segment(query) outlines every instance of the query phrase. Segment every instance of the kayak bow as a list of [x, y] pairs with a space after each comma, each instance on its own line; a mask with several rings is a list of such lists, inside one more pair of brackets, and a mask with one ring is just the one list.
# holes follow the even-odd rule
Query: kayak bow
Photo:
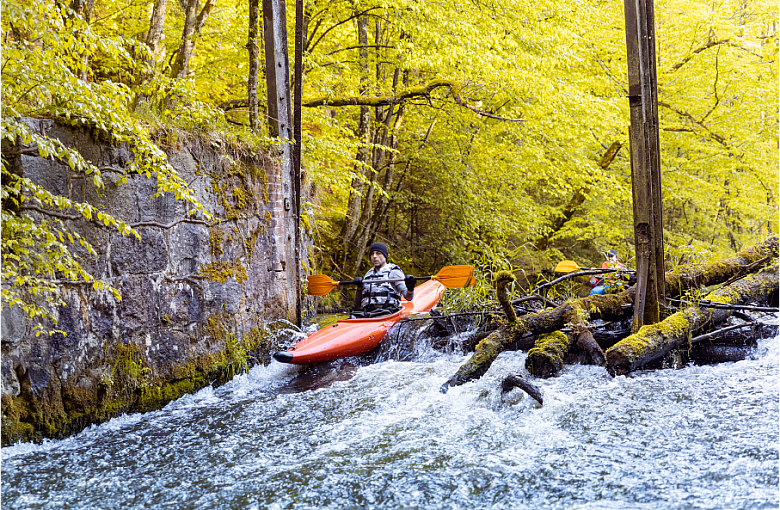
[[437, 304], [445, 288], [439, 281], [431, 280], [415, 288], [415, 295], [411, 302], [402, 299], [402, 309], [394, 314], [373, 318], [340, 320], [335, 324], [328, 326], [313, 333], [286, 351], [276, 352], [273, 356], [277, 361], [293, 364], [310, 364], [344, 357], [361, 355], [370, 352], [384, 339], [389, 329], [402, 319], [413, 313], [428, 311]]

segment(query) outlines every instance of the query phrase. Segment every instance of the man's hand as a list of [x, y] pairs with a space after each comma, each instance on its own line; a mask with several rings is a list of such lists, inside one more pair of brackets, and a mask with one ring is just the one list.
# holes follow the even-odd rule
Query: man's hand
[[404, 282], [406, 287], [408, 291], [413, 291], [416, 283], [416, 279], [412, 274], [411, 276], [410, 274], [405, 276]]
[[360, 286], [362, 285], [363, 281], [364, 280], [360, 277], [355, 277], [352, 283], [357, 285]]

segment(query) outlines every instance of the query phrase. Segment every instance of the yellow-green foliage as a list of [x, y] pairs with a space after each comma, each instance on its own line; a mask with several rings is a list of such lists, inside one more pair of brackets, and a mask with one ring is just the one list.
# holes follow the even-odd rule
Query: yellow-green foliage
[[25, 420], [30, 414], [27, 403], [24, 399], [18, 398], [14, 398], [9, 395], [4, 393], [2, 396], [2, 445], [5, 446], [19, 442], [33, 441], [39, 439], [39, 435], [36, 432], [32, 424]]
[[224, 253], [223, 248], [224, 238], [224, 234], [222, 230], [217, 227], [210, 229], [210, 237], [209, 242], [210, 252], [213, 258], [218, 258]]
[[265, 226], [259, 223], [256, 229], [250, 231], [250, 235], [244, 240], [244, 246], [247, 257], [250, 261], [254, 252], [259, 236], [265, 233]]
[[151, 372], [149, 368], [144, 366], [144, 360], [139, 348], [136, 343], [118, 343], [115, 348], [116, 360], [112, 369], [112, 378], [115, 379], [114, 374], [119, 376], [126, 382], [125, 386], [141, 387], [146, 384]]
[[302, 213], [300, 217], [301, 225], [304, 230], [305, 233], [310, 234], [311, 234], [311, 222], [309, 216], [309, 215], [305, 213], [306, 212]]

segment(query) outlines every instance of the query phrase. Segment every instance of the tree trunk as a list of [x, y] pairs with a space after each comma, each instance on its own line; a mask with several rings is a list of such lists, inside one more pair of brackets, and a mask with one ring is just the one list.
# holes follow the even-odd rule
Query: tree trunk
[[[92, 12], [95, 4], [95, 0], [73, 0], [71, 7], [88, 25], [90, 21]], [[89, 60], [87, 55], [83, 55], [82, 58], [83, 69], [79, 73], [79, 78], [83, 81], [87, 81], [88, 77], [88, 69], [87, 65]]]
[[[385, 149], [383, 148], [387, 145], [390, 126], [394, 112], [394, 106], [390, 105], [385, 116], [382, 130], [378, 134], [373, 151], [374, 155], [371, 159], [373, 168], [377, 171], [372, 172], [369, 180], [370, 184], [363, 202], [358, 228], [355, 236], [356, 240], [355, 244], [359, 247], [367, 245], [369, 240], [373, 237], [372, 227], [374, 219], [374, 198], [379, 179], [377, 174], [380, 170], [384, 160]], [[363, 255], [362, 251], [358, 251], [355, 261], [353, 265], [355, 274], [359, 270]]]
[[185, 22], [180, 45], [176, 55], [176, 59], [171, 69], [171, 77], [178, 79], [186, 78], [189, 72], [189, 65], [192, 54], [196, 44], [196, 40], [203, 28], [214, 5], [213, 0], [207, 0], [199, 15], [197, 12], [199, 5], [198, 0], [188, 0], [185, 11]]
[[570, 341], [566, 334], [559, 331], [547, 334], [540, 335], [533, 348], [529, 350], [525, 364], [527, 370], [535, 377], [544, 378], [550, 377], [557, 374], [557, 372], [563, 368], [563, 362], [564, 358], [568, 352]]
[[689, 289], [711, 286], [748, 273], [751, 265], [761, 261], [768, 257], [778, 256], [778, 236], [774, 236], [757, 245], [746, 248], [739, 252], [733, 257], [721, 260], [702, 268], [691, 267], [686, 271], [667, 272], [665, 276], [665, 283], [667, 294], [671, 296], [679, 296]]
[[533, 398], [538, 402], [543, 405], [543, 399], [542, 394], [539, 388], [530, 383], [518, 375], [511, 375], [502, 380], [502, 392], [507, 392], [516, 387], [520, 388]]
[[258, 132], [259, 126], [259, 113], [257, 89], [258, 89], [258, 77], [260, 56], [259, 52], [260, 50], [258, 42], [259, 22], [259, 6], [260, 0], [249, 0], [249, 15], [248, 38], [247, 46], [249, 57], [248, 96], [248, 108], [250, 127], [254, 132]]
[[150, 27], [145, 41], [150, 50], [152, 57], [151, 65], [155, 65], [158, 62], [162, 61], [164, 57], [164, 47], [161, 47], [162, 36], [164, 32], [165, 20], [167, 9], [167, 0], [155, 0], [154, 6], [150, 22]]
[[[643, 327], [640, 331], [619, 342], [607, 351], [607, 369], [611, 375], [624, 375], [662, 356], [673, 349], [689, 343], [689, 338], [706, 327], [721, 323], [733, 314], [733, 310], [691, 307], [675, 313], [660, 323]], [[713, 292], [708, 296], [710, 300], [717, 303], [736, 304], [765, 300], [768, 295], [778, 287], [778, 272], [776, 267], [770, 267], [757, 274], [748, 276]]]
[[[355, 235], [359, 224], [364, 184], [364, 180], [357, 177], [352, 180], [352, 187], [348, 203], [344, 226], [342, 230], [342, 238], [344, 239], [345, 261], [349, 260], [349, 254], [356, 252], [361, 256], [365, 246], [355, 246]], [[356, 159], [358, 163], [355, 170], [365, 176], [370, 176], [369, 161], [370, 128], [370, 107], [361, 105], [357, 135], [361, 144]], [[369, 69], [367, 45], [368, 41], [368, 19], [362, 16], [357, 19], [358, 33], [358, 42], [360, 46], [361, 78], [361, 95], [367, 95], [369, 91]]]

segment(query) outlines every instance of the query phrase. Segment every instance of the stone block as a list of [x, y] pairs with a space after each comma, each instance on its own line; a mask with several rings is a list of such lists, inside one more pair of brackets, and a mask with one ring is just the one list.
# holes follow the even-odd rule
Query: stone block
[[201, 321], [201, 299], [199, 295], [200, 291], [194, 288], [187, 282], [177, 282], [167, 285], [162, 291], [163, 297], [160, 301], [160, 316], [166, 327], [176, 327], [187, 328], [193, 323], [197, 323]]
[[142, 238], [140, 242], [133, 236], [116, 236], [113, 240], [111, 248], [111, 266], [114, 275], [133, 274], [148, 274], [162, 272], [168, 267], [168, 249], [161, 229], [154, 227], [139, 227], [137, 230]]
[[2, 385], [2, 394], [6, 394], [16, 398], [20, 393], [20, 384], [14, 369], [15, 367], [14, 358], [4, 355], [1, 362], [0, 367], [2, 374], [0, 381]]
[[155, 198], [153, 198], [157, 191], [157, 181], [156, 176], [152, 175], [152, 177], [138, 176], [134, 179], [137, 196], [138, 218], [140, 222], [156, 222], [164, 225], [169, 224], [185, 214], [187, 212], [184, 202], [176, 199], [173, 193], [169, 192]]
[[190, 339], [186, 334], [178, 331], [165, 330], [151, 332], [148, 343], [142, 347], [147, 357], [147, 361], [155, 372], [162, 375], [170, 376], [171, 368], [187, 361], [190, 353]]
[[220, 283], [212, 281], [207, 281], [207, 289], [204, 295], [204, 307], [214, 312], [227, 312], [231, 314], [237, 314], [240, 310], [240, 304], [243, 293], [243, 288], [234, 278], [230, 278], [224, 283]]
[[156, 311], [157, 295], [154, 283], [146, 276], [125, 274], [121, 280], [120, 291], [122, 295], [119, 317], [123, 339], [133, 332], [140, 330], [144, 331], [159, 324]]
[[197, 274], [200, 267], [210, 261], [209, 242], [210, 237], [208, 227], [202, 224], [182, 222], [177, 225], [170, 230], [169, 253], [173, 274], [177, 276], [187, 276]]
[[3, 306], [0, 319], [0, 338], [3, 356], [9, 355], [14, 350], [18, 348], [25, 338], [27, 338], [31, 331], [31, 327], [26, 320], [26, 315], [20, 306]]
[[22, 155], [21, 159], [25, 177], [30, 179], [37, 184], [52, 193], [68, 197], [70, 194], [69, 179], [68, 174], [70, 170], [69, 167], [59, 162], [41, 158], [36, 156], [28, 156]]

